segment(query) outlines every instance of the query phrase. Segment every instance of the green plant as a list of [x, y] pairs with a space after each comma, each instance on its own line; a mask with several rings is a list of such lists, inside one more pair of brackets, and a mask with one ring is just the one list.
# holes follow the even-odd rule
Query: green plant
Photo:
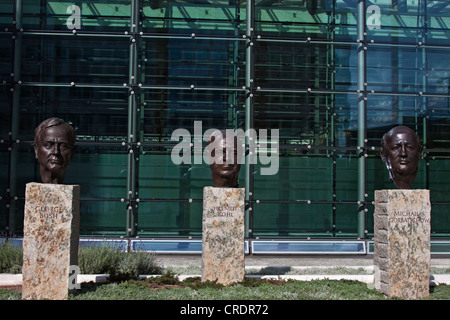
[[90, 245], [86, 246], [80, 246], [78, 254], [78, 265], [82, 274], [109, 274], [111, 271], [111, 267], [119, 263], [122, 254], [124, 253], [119, 250], [111, 246], [99, 246]]
[[21, 273], [23, 260], [23, 254], [22, 247], [15, 246], [8, 242], [3, 242], [5, 243], [0, 244], [0, 273]]
[[132, 279], [137, 279], [139, 275], [148, 274], [155, 274], [161, 272], [162, 268], [157, 265], [155, 257], [153, 253], [145, 252], [129, 252], [121, 254], [119, 262], [111, 266], [109, 280], [115, 282], [120, 282]]
[[152, 283], [162, 285], [172, 285], [179, 284], [180, 282], [176, 274], [171, 270], [168, 270], [160, 276], [156, 277], [149, 277], [144, 281], [148, 283]]

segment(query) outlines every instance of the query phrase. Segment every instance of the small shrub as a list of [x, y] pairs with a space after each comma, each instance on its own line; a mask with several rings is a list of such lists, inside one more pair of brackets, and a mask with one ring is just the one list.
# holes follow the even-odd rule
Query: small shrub
[[159, 273], [162, 269], [161, 267], [157, 266], [155, 257], [152, 253], [146, 252], [129, 252], [127, 253], [122, 253], [119, 260], [117, 264], [113, 265], [110, 272], [109, 280], [113, 282], [120, 282], [133, 279], [137, 279], [139, 275], [148, 274], [154, 274]]
[[0, 273], [21, 273], [23, 260], [23, 252], [22, 247], [15, 246], [8, 242], [3, 242], [5, 243], [0, 244]]
[[121, 259], [121, 257], [124, 253], [116, 248], [109, 246], [98, 246], [91, 245], [87, 246], [80, 246], [78, 256], [78, 265], [82, 274], [110, 274], [112, 266], [117, 265]]
[[142, 275], [159, 274], [161, 273], [163, 268], [160, 266], [158, 264], [156, 257], [153, 253], [149, 252], [130, 252], [130, 253], [134, 260], [136, 260], [137, 270], [138, 274]]
[[[150, 252], [124, 252], [117, 248], [110, 246], [99, 246], [90, 245], [79, 247], [78, 256], [78, 264], [81, 274], [110, 274], [113, 281], [121, 281], [129, 279], [136, 279], [139, 275], [148, 274], [157, 274], [161, 273], [162, 269], [157, 263], [155, 255]], [[23, 251], [22, 246], [15, 246], [8, 242], [0, 243], [0, 273], [22, 273]]]
[[109, 278], [110, 281], [115, 282], [119, 282], [126, 281], [132, 279], [137, 279], [139, 275], [138, 268], [138, 264], [137, 260], [132, 258], [131, 254], [124, 254], [123, 256], [116, 265], [112, 266]]

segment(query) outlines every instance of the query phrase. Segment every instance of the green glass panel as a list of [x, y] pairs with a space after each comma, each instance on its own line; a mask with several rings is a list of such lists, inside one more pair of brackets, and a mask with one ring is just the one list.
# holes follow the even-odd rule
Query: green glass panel
[[126, 230], [126, 216], [127, 208], [126, 201], [120, 201], [128, 198], [128, 194], [126, 185], [127, 179], [127, 156], [126, 149], [112, 146], [102, 146], [102, 148], [80, 145], [78, 148], [66, 172], [64, 183], [80, 185], [80, 233], [85, 235], [114, 234], [125, 234]]
[[[126, 206], [123, 202], [117, 201], [110, 201], [103, 199], [98, 199], [97, 201], [91, 200], [82, 200], [80, 202], [80, 236], [122, 236], [126, 235], [126, 223], [127, 219], [126, 212]], [[85, 186], [85, 185], [80, 186], [81, 192]]]
[[[402, 42], [411, 44], [420, 42], [435, 43], [445, 43], [448, 39], [448, 25], [450, 22], [450, 9], [448, 1], [443, 0], [435, 1], [416, 1], [412, 0], [398, 1], [395, 4], [390, 1], [380, 1], [373, 3], [378, 7], [377, 12], [370, 10], [367, 15], [367, 22], [371, 26], [368, 30], [368, 37], [377, 41], [386, 41], [394, 43]], [[378, 23], [373, 23], [375, 18]]]
[[[429, 185], [430, 195], [431, 201], [445, 202], [449, 202], [450, 186], [448, 182], [450, 179], [450, 166], [448, 162], [449, 161], [448, 157], [442, 158], [439, 159], [437, 156], [434, 156], [430, 159], [429, 164], [426, 168], [421, 168], [424, 170], [428, 169], [429, 177]], [[439, 207], [443, 208], [444, 206]], [[424, 160], [421, 161], [424, 162]]]
[[70, 34], [74, 28], [78, 30], [89, 31], [97, 31], [108, 32], [119, 31], [123, 32], [129, 30], [130, 26], [130, 19], [131, 1], [115, 0], [89, 0], [80, 2], [76, 2], [68, 0], [59, 0], [55, 1], [51, 0], [36, 1], [32, 0], [23, 0], [23, 21], [24, 29], [41, 30], [51, 30], [66, 31]]
[[140, 235], [145, 236], [201, 236], [202, 224], [202, 215], [203, 211], [202, 206], [202, 202], [198, 203], [194, 202], [190, 203], [187, 201], [179, 202], [174, 201], [170, 202], [144, 202], [139, 204], [139, 219], [137, 228]]
[[357, 233], [357, 210], [358, 208], [356, 204], [336, 204], [335, 207], [335, 223], [334, 221], [335, 226], [334, 235], [337, 237], [354, 237]]
[[[298, 157], [291, 156], [289, 157], [280, 157], [279, 162], [279, 169], [276, 175], [261, 175], [260, 165], [255, 166], [254, 173], [254, 199], [265, 200], [287, 200], [296, 201], [319, 200], [332, 200], [332, 181], [333, 177], [332, 168], [332, 162], [330, 158], [314, 157], [315, 156], [307, 157], [308, 156]], [[314, 170], [317, 174], [309, 174]]]
[[110, 199], [120, 200], [122, 198], [127, 198], [127, 189], [126, 185], [127, 175], [127, 151], [123, 146], [121, 151], [111, 146], [108, 151], [104, 145], [103, 149], [95, 148], [89, 148], [79, 145], [66, 172], [64, 183], [71, 184], [79, 184], [81, 187], [81, 198]]
[[[356, 31], [355, 6], [343, 0], [333, 1], [330, 0], [320, 1], [313, 0], [300, 2], [292, 0], [280, 1], [272, 1], [257, 1], [255, 11], [256, 19], [256, 32], [264, 38], [276, 36], [283, 37], [310, 37], [313, 39], [338, 37], [342, 39], [346, 39], [355, 35]], [[330, 30], [330, 33], [325, 32]]]
[[[190, 158], [191, 164], [174, 164], [171, 153], [171, 148], [167, 148], [167, 151], [162, 152], [161, 147], [145, 148], [139, 157], [139, 198], [144, 201], [149, 200], [159, 200], [164, 199], [183, 200], [187, 201], [190, 199], [194, 200], [203, 199], [203, 188], [207, 186], [212, 186], [211, 174], [211, 170], [209, 166], [203, 158], [194, 158], [193, 153]], [[245, 169], [242, 164], [239, 177], [240, 185], [243, 186], [243, 175]]]
[[358, 183], [357, 179], [358, 175], [358, 171], [357, 158], [350, 152], [346, 154], [339, 154], [334, 161], [336, 166], [336, 176], [335, 180], [336, 186], [336, 199], [339, 201], [355, 201], [357, 198], [357, 187]]
[[178, 165], [173, 163], [170, 153], [170, 149], [163, 153], [156, 150], [160, 148], [153, 148], [142, 153], [139, 158], [139, 163], [140, 177], [139, 182], [140, 190], [139, 195], [140, 199], [180, 199], [184, 200], [195, 199], [203, 199], [203, 187], [211, 184], [210, 178], [211, 172], [209, 167], [203, 161], [199, 164], [195, 164], [192, 157], [192, 164], [184, 164]]
[[218, 0], [202, 1], [172, 1], [151, 0], [143, 6], [142, 24], [144, 32], [172, 33], [178, 36], [190, 37], [193, 32], [197, 36], [214, 35], [223, 35], [232, 36], [245, 31], [245, 26], [244, 22], [245, 14], [245, 2], [240, 5], [235, 0], [227, 1]]
[[[448, 204], [433, 204], [431, 211], [431, 236], [448, 235], [450, 232], [450, 221], [448, 213]], [[431, 191], [430, 192], [430, 197], [433, 197]], [[447, 202], [448, 203], [448, 199]]]
[[254, 206], [253, 219], [253, 236], [293, 236], [302, 237], [314, 234], [314, 235], [327, 237], [332, 235], [332, 215], [330, 209], [331, 205], [315, 204], [288, 204], [266, 203], [259, 203]]

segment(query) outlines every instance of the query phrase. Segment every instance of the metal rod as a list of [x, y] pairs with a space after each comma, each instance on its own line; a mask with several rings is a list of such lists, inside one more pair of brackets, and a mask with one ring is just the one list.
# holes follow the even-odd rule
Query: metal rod
[[[123, 84], [115, 84], [75, 83], [35, 82], [22, 82], [21, 87], [29, 86], [44, 87], [72, 87], [99, 88], [126, 89]], [[299, 93], [322, 94], [328, 94], [332, 95], [339, 94], [344, 94], [359, 95], [358, 91], [350, 90], [341, 90], [307, 89], [289, 89], [267, 88], [263, 88], [257, 87], [256, 92], [281, 93]], [[142, 84], [140, 90], [150, 89], [181, 90], [214, 91], [222, 91], [226, 92], [233, 91], [244, 91], [248, 90], [241, 87], [228, 87], [192, 86], [182, 86], [184, 85], [176, 86], [152, 85], [152, 86]], [[383, 95], [395, 96], [414, 97], [420, 96], [421, 97], [436, 97], [449, 98], [450, 94], [421, 92], [420, 94], [416, 92], [397, 92], [379, 91], [369, 92], [369, 96], [376, 95], [378, 96]], [[0, 84], [0, 86], [6, 85], [8, 84]]]
[[[254, 0], [247, 0], [246, 15], [246, 69], [245, 78], [246, 88], [245, 111], [245, 129], [247, 133], [253, 128], [253, 82], [254, 58], [252, 38], [254, 33], [254, 13], [255, 5]], [[250, 150], [247, 150], [245, 158], [245, 199], [246, 203], [245, 222], [245, 236], [247, 237], [251, 236], [253, 227], [252, 226], [252, 210], [253, 188], [253, 163], [252, 165]], [[247, 134], [245, 140], [246, 147], [249, 147], [251, 143]]]
[[136, 121], [138, 121], [137, 116], [137, 102], [136, 100], [138, 96], [134, 90], [137, 80], [138, 61], [137, 46], [135, 36], [138, 26], [139, 7], [138, 0], [132, 0], [130, 19], [130, 51], [129, 55], [130, 59], [129, 64], [129, 85], [128, 110], [128, 134], [127, 141], [129, 146], [128, 153], [127, 187], [128, 194], [127, 217], [127, 236], [136, 236], [135, 219], [137, 216], [137, 206], [134, 200], [137, 193], [136, 186], [137, 172], [136, 155], [134, 154], [135, 148], [132, 147], [136, 140]]
[[366, 207], [365, 203], [366, 197], [366, 157], [364, 156], [366, 144], [366, 95], [365, 91], [366, 85], [365, 68], [366, 70], [365, 51], [366, 53], [365, 40], [366, 36], [365, 29], [365, 0], [358, 0], [357, 7], [357, 40], [359, 40], [357, 48], [358, 74], [357, 86], [358, 90], [358, 99], [357, 103], [358, 115], [358, 146], [360, 151], [358, 159], [358, 192], [357, 197], [359, 204], [357, 216], [357, 230], [358, 238], [363, 238], [365, 235], [365, 211]]

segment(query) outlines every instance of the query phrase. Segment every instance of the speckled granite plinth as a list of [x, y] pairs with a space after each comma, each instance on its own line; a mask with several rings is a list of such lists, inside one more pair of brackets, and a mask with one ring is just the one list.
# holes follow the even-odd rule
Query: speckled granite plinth
[[244, 237], [245, 233], [244, 222], [244, 208], [245, 188], [227, 188], [205, 187], [203, 195], [203, 226], [202, 249], [202, 281], [216, 281], [221, 284], [226, 285], [242, 281], [244, 280], [245, 270], [245, 258]]
[[375, 287], [381, 292], [390, 297], [394, 296], [406, 299], [419, 299], [429, 295], [430, 262], [430, 214], [431, 210], [429, 190], [415, 190], [398, 189], [394, 190], [375, 190], [374, 240]]
[[78, 265], [79, 217], [79, 205], [80, 187], [76, 185], [30, 183], [26, 184], [26, 197], [24, 217], [23, 262], [22, 272], [23, 280], [22, 299], [39, 299], [62, 300], [67, 298], [69, 290], [69, 265]]

